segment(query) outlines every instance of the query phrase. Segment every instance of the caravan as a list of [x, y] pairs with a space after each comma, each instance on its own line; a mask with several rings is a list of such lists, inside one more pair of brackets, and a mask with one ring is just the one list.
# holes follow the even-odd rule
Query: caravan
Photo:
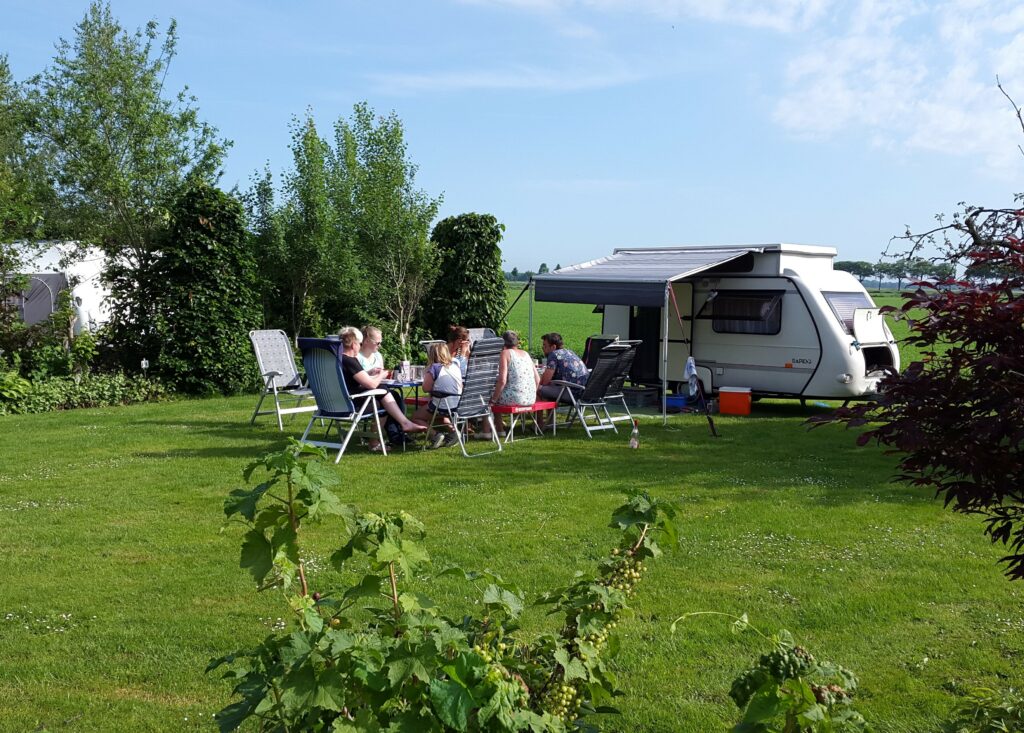
[[109, 295], [109, 290], [102, 280], [103, 255], [93, 247], [82, 251], [75, 242], [53, 243], [33, 263], [36, 271], [28, 274], [29, 289], [17, 298], [18, 312], [27, 325], [31, 325], [45, 321], [57, 310], [61, 291], [70, 290], [71, 305], [75, 312], [74, 333], [78, 334], [83, 330], [95, 331], [109, 320], [110, 314], [106, 299]]
[[616, 249], [611, 256], [535, 277], [535, 298], [539, 301], [591, 303], [603, 310], [603, 333], [644, 340], [630, 376], [634, 384], [661, 384], [664, 392], [683, 381], [686, 358], [693, 355], [702, 384], [708, 393], [724, 387], [749, 387], [754, 395], [848, 400], [872, 396], [886, 368], [899, 369], [899, 353], [893, 336], [863, 285], [849, 273], [832, 269], [836, 250], [828, 247], [782, 244], [743, 246]]

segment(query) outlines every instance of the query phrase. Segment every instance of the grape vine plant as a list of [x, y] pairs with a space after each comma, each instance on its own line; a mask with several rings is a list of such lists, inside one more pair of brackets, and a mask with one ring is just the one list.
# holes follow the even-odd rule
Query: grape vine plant
[[790, 631], [782, 630], [769, 636], [750, 624], [746, 614], [739, 617], [719, 612], [704, 611], [684, 614], [670, 626], [673, 633], [680, 621], [697, 616], [724, 616], [733, 620], [732, 629], [735, 634], [752, 630], [771, 644], [771, 650], [760, 656], [756, 665], [740, 673], [732, 683], [729, 696], [742, 712], [742, 719], [731, 729], [733, 733], [869, 733], [870, 729], [864, 718], [853, 706], [853, 698], [857, 688], [857, 678], [850, 670], [831, 662], [818, 661], [807, 649], [796, 644]]
[[[227, 520], [245, 524], [240, 564], [253, 575], [260, 591], [274, 589], [283, 593], [292, 611], [290, 628], [266, 637], [259, 646], [212, 660], [206, 671], [220, 670], [234, 685], [236, 700], [215, 716], [221, 731], [233, 731], [248, 720], [259, 731], [532, 731], [597, 730], [594, 714], [610, 712], [616, 681], [608, 663], [618, 650], [617, 623], [629, 615], [628, 602], [651, 560], [661, 555], [658, 539], [676, 544], [675, 505], [636, 491], [612, 515], [611, 526], [620, 531], [620, 541], [589, 578], [579, 573], [570, 585], [544, 594], [536, 601], [562, 617], [561, 631], [529, 637], [518, 623], [524, 604], [521, 592], [494, 573], [448, 568], [431, 577], [451, 576], [483, 585], [480, 616], [448, 617], [428, 597], [409, 588], [412, 580], [429, 574], [429, 557], [423, 546], [424, 527], [406, 512], [372, 513], [342, 503], [332, 489], [340, 479], [324, 463], [323, 450], [293, 443], [288, 449], [259, 458], [244, 471], [247, 483], [258, 468], [270, 476], [257, 486], [233, 490], [224, 504]], [[336, 587], [321, 587], [301, 560], [300, 531], [304, 523], [338, 519], [343, 541], [330, 558], [337, 577], [353, 579]]]

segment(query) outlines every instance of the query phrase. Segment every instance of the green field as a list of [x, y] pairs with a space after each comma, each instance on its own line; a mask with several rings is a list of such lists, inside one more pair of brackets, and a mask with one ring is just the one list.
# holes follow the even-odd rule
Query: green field
[[[467, 462], [451, 450], [378, 456], [354, 447], [335, 470], [344, 478], [343, 499], [373, 510], [407, 509], [425, 522], [435, 564], [493, 569], [532, 595], [571, 579], [575, 570], [590, 570], [614, 540], [607, 516], [632, 486], [681, 503], [681, 546], [654, 565], [635, 597], [635, 617], [620, 624], [623, 652], [613, 664], [624, 693], [618, 703], [623, 715], [603, 722], [613, 731], [723, 731], [737, 714], [727, 695], [731, 679], [765, 650], [754, 635], [732, 636], [724, 621], [692, 620], [670, 635], [670, 621], [689, 611], [746, 612], [763, 629], [788, 628], [820, 658], [834, 659], [859, 673], [862, 708], [876, 731], [913, 732], [939, 729], [965, 685], [1017, 686], [1024, 684], [1021, 595], [995, 565], [1001, 551], [984, 541], [980, 519], [951, 514], [926, 492], [889, 484], [894, 461], [873, 448], [855, 448], [852, 434], [835, 427], [808, 431], [802, 421], [814, 411], [787, 404], [758, 404], [750, 418], [719, 418], [720, 438], [714, 440], [696, 415], [643, 420], [641, 451], [629, 451], [624, 434], [585, 439], [578, 431], [516, 444], [503, 453]], [[210, 715], [228, 701], [228, 685], [202, 673], [208, 659], [255, 642], [289, 614], [273, 594], [257, 595], [238, 563], [240, 530], [221, 527], [223, 500], [252, 456], [284, 445], [284, 437], [266, 423], [250, 429], [251, 396], [2, 418], [0, 439], [0, 530], [4, 553], [4, 577], [0, 589], [0, 731], [211, 730]], [[329, 587], [334, 576], [326, 569], [336, 532], [327, 526], [313, 529], [307, 556], [315, 587]], [[428, 588], [449, 616], [474, 607], [480, 590], [447, 579]], [[531, 609], [523, 634], [551, 623]]]

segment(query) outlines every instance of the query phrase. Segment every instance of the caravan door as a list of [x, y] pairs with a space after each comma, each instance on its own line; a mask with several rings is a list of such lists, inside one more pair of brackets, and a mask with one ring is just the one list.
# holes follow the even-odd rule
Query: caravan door
[[862, 344], [872, 344], [887, 343], [888, 339], [884, 326], [884, 319], [880, 314], [879, 308], [858, 308], [854, 311], [853, 320], [853, 331], [855, 339]]

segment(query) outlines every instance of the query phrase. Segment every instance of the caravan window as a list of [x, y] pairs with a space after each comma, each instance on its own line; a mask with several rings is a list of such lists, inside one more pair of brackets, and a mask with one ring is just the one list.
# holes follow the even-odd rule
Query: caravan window
[[711, 303], [713, 330], [718, 333], [730, 333], [773, 335], [780, 333], [783, 291], [763, 291], [759, 290], [735, 291], [718, 291]]
[[847, 334], [852, 334], [853, 328], [854, 311], [859, 308], [870, 308], [874, 306], [867, 294], [862, 292], [822, 292], [825, 298]]

